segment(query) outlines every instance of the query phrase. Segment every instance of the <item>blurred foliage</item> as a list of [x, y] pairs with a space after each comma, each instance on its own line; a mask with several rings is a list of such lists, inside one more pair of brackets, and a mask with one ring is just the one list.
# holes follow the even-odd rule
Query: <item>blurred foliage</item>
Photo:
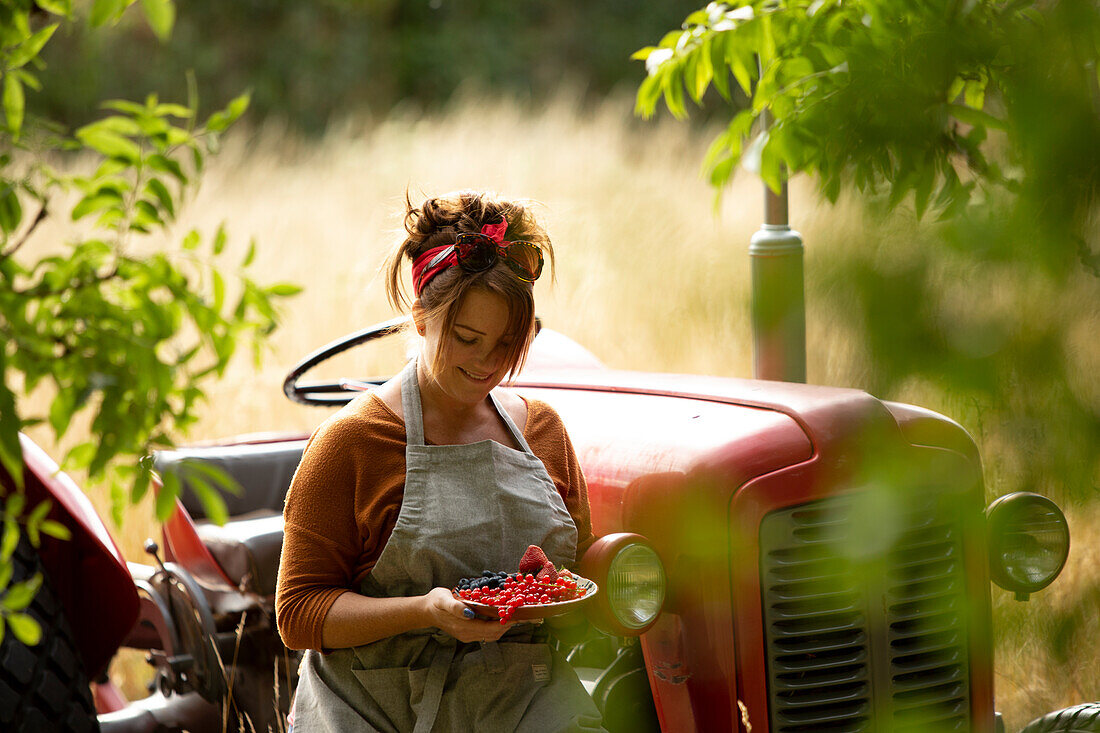
[[704, 164], [712, 183], [721, 190], [739, 162], [756, 171], [773, 190], [798, 171], [811, 174], [831, 202], [850, 186], [871, 206], [861, 229], [843, 235], [864, 240], [852, 247], [840, 238], [823, 244], [825, 279], [811, 300], [834, 312], [866, 342], [861, 387], [887, 399], [931, 395], [979, 436], [1002, 488], [1034, 488], [1061, 498], [1100, 498], [1100, 391], [1092, 342], [1100, 321], [1100, 7], [1088, 0], [1042, 2], [865, 0], [759, 0], [733, 5], [713, 3], [689, 16], [682, 28], [637, 53], [649, 72], [637, 95], [637, 112], [651, 115], [661, 101], [678, 117], [712, 85], [727, 98], [737, 86], [752, 99], [714, 142]]
[[[120, 99], [104, 102], [98, 116], [69, 135], [65, 126], [28, 112], [27, 94], [49, 89], [50, 79], [41, 74], [41, 54], [60, 29], [79, 23], [66, 0], [4, 0], [0, 5], [0, 70], [3, 82], [3, 125], [0, 129], [0, 496], [3, 500], [0, 546], [0, 638], [7, 626], [26, 645], [39, 642], [38, 624], [22, 612], [38, 590], [40, 576], [12, 584], [12, 555], [22, 533], [37, 549], [44, 534], [64, 539], [69, 531], [48, 517], [49, 501], [31, 507], [26, 495], [21, 430], [45, 422], [59, 443], [79, 415], [90, 419], [90, 439], [67, 450], [62, 467], [87, 471], [91, 481], [107, 480], [117, 523], [125, 504], [141, 500], [153, 481], [149, 457], [154, 448], [174, 445], [172, 437], [195, 421], [202, 379], [222, 374], [240, 343], [250, 343], [256, 351], [277, 323], [276, 301], [299, 290], [293, 284], [260, 285], [249, 277], [254, 247], [240, 261], [225, 265], [226, 230], [220, 227], [205, 243], [199, 230], [187, 231], [179, 248], [165, 250], [163, 240], [217, 145], [218, 138], [248, 107], [248, 96], [239, 96], [200, 122], [196, 90], [190, 88], [186, 104], [164, 103], [152, 93], [141, 104]], [[169, 0], [141, 0], [147, 26], [162, 39], [171, 32], [174, 9]], [[70, 242], [45, 241], [40, 225], [54, 216], [85, 223]], [[88, 24], [102, 25], [118, 21], [130, 2], [97, 0], [89, 6]], [[45, 414], [28, 414], [19, 398], [44, 385], [52, 398]], [[157, 516], [167, 519], [179, 485], [167, 484], [157, 497]], [[208, 481], [229, 487], [227, 476], [210, 476]], [[221, 499], [212, 489], [203, 497], [217, 505]], [[79, 173], [62, 173], [53, 167], [61, 163]]]
[[640, 73], [626, 61], [640, 42], [681, 19], [694, 2], [635, 3], [622, 0], [594, 3], [583, 0], [420, 0], [412, 3], [393, 0], [249, 0], [238, 2], [191, 0], [176, 20], [174, 33], [162, 49], [147, 25], [133, 20], [108, 29], [71, 25], [46, 52], [48, 86], [37, 102], [44, 114], [77, 125], [94, 112], [98, 99], [156, 91], [181, 97], [185, 71], [193, 70], [206, 98], [222, 105], [246, 87], [251, 90], [255, 117], [283, 116], [300, 129], [318, 134], [334, 114], [363, 109], [382, 114], [398, 103], [414, 102], [425, 107], [444, 103], [463, 83], [535, 98], [553, 92], [563, 80], [584, 82], [590, 95], [603, 95], [625, 79], [635, 84]]

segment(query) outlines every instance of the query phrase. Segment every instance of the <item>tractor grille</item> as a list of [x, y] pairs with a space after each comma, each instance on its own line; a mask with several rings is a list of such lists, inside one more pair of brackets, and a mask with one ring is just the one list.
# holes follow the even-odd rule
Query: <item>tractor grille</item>
[[768, 671], [771, 730], [777, 732], [826, 731], [830, 732], [893, 731], [908, 733], [967, 730], [969, 718], [969, 684], [961, 512], [948, 496], [929, 492], [895, 501], [871, 493], [840, 496], [771, 513], [761, 522], [761, 579]]

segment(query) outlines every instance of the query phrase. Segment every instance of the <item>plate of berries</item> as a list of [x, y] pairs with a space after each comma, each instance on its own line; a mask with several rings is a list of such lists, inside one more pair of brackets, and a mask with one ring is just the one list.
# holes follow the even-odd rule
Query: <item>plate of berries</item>
[[594, 582], [564, 569], [557, 569], [540, 547], [532, 545], [528, 548], [520, 562], [518, 572], [484, 570], [479, 577], [463, 578], [451, 593], [480, 617], [502, 622], [536, 620], [564, 614], [579, 607], [595, 595], [598, 589]]

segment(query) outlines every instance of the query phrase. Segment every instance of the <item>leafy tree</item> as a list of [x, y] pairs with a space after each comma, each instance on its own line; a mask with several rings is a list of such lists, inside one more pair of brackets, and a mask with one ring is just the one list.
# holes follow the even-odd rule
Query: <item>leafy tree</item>
[[[714, 141], [705, 163], [712, 184], [722, 186], [742, 159], [776, 191], [789, 174], [814, 173], [825, 196], [834, 202], [846, 180], [865, 192], [887, 191], [891, 207], [912, 191], [918, 217], [931, 207], [950, 217], [981, 195], [987, 200], [1001, 187], [1019, 195], [1016, 201], [1064, 233], [1080, 226], [1094, 208], [1100, 152], [1097, 92], [1100, 51], [1100, 8], [1086, 0], [1068, 0], [1039, 4], [1021, 0], [936, 0], [914, 3], [903, 0], [757, 0], [732, 6], [715, 2], [687, 17], [683, 30], [668, 33], [657, 47], [645, 47], [634, 56], [646, 62], [648, 73], [637, 94], [637, 111], [649, 117], [662, 97], [673, 115], [686, 116], [686, 98], [699, 102], [711, 84], [726, 100], [731, 98], [731, 76], [750, 101], [734, 114], [725, 132]], [[757, 124], [766, 113], [772, 121], [766, 127]]]
[[[1090, 0], [751, 0], [732, 4], [712, 3], [687, 17], [683, 27], [634, 55], [646, 62], [647, 74], [637, 93], [636, 112], [651, 116], [662, 101], [674, 116], [685, 117], [690, 103], [705, 104], [711, 88], [728, 103], [729, 124], [712, 144], [704, 162], [705, 173], [719, 191], [741, 163], [778, 191], [791, 174], [809, 173], [830, 202], [852, 189], [870, 204], [871, 217], [854, 236], [865, 244], [823, 254], [821, 300], [849, 320], [866, 345], [863, 387], [888, 397], [915, 383], [929, 385], [999, 448], [998, 460], [1012, 470], [999, 480], [1072, 498], [1096, 500], [1100, 463], [1092, 448], [1100, 438], [1100, 399], [1094, 386], [1095, 352], [1083, 347], [1082, 334], [1094, 329], [1100, 289], [1100, 248], [1096, 232], [1100, 186], [1100, 6]], [[883, 268], [877, 253], [886, 252], [891, 266]]]
[[[218, 136], [248, 108], [247, 94], [200, 121], [194, 85], [186, 104], [164, 103], [152, 95], [140, 103], [113, 99], [102, 104], [106, 115], [69, 135], [50, 121], [26, 115], [26, 91], [38, 91], [42, 51], [62, 24], [87, 23], [94, 27], [117, 22], [133, 0], [97, 0], [85, 6], [88, 17], [77, 17], [69, 0], [3, 0], [0, 4], [0, 64], [4, 126], [0, 131], [0, 465], [9, 480], [0, 487], [3, 512], [0, 540], [0, 636], [6, 625], [25, 644], [37, 643], [40, 631], [32, 619], [21, 612], [33, 597], [41, 578], [11, 585], [11, 556], [23, 531], [35, 547], [43, 534], [66, 538], [67, 528], [45, 518], [50, 505], [26, 506], [19, 431], [26, 426], [45, 422], [59, 441], [67, 433], [75, 415], [89, 415], [92, 439], [69, 450], [61, 466], [87, 470], [90, 481], [108, 481], [117, 522], [126, 503], [140, 501], [151, 483], [151, 466], [145, 458], [195, 421], [202, 379], [222, 374], [241, 341], [250, 342], [258, 354], [261, 339], [277, 326], [276, 300], [299, 290], [291, 284], [259, 285], [248, 276], [256, 242], [241, 263], [224, 263], [227, 235], [223, 226], [207, 240], [196, 229], [185, 233], [180, 247], [167, 252], [160, 244], [217, 145]], [[35, 242], [42, 221], [58, 216], [86, 222], [85, 233], [67, 242]], [[146, 20], [159, 38], [168, 38], [176, 15], [171, 0], [141, 0]], [[23, 414], [17, 397], [46, 383], [54, 389], [47, 415]], [[168, 482], [155, 501], [159, 518], [168, 517], [179, 486]], [[217, 517], [220, 500], [213, 487], [225, 479], [215, 475], [199, 482]], [[51, 165], [70, 158], [89, 173], [61, 173]]]

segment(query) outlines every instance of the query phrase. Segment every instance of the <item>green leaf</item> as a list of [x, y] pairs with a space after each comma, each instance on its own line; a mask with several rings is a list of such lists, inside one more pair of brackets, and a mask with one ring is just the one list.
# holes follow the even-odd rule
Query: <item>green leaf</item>
[[963, 91], [966, 85], [966, 80], [960, 77], [956, 77], [953, 81], [947, 93], [947, 102], [954, 102]]
[[64, 462], [67, 467], [74, 470], [83, 470], [88, 468], [94, 459], [97, 449], [96, 443], [88, 441], [77, 445], [70, 450], [66, 456]]
[[222, 253], [227, 243], [227, 236], [224, 222], [219, 225], [219, 226], [214, 238], [213, 247], [213, 254], [216, 256]]
[[710, 53], [710, 61], [714, 86], [725, 100], [730, 100], [729, 77], [729, 71], [726, 61], [725, 43], [729, 37], [729, 33], [721, 33], [712, 37], [708, 45]]
[[162, 484], [157, 494], [155, 504], [156, 518], [161, 522], [166, 521], [174, 512], [176, 505], [176, 499], [179, 495], [180, 487], [179, 477], [174, 472], [165, 472], [161, 478]]
[[175, 19], [175, 8], [171, 0], [140, 0], [150, 27], [162, 42], [170, 38]]
[[131, 503], [136, 504], [141, 501], [147, 492], [151, 482], [151, 470], [145, 465], [140, 465], [137, 470], [131, 490]]
[[173, 200], [171, 195], [167, 188], [162, 181], [156, 178], [151, 178], [146, 185], [146, 191], [152, 194], [160, 204], [164, 210], [171, 218], [175, 218], [175, 209]]
[[60, 24], [55, 23], [44, 27], [25, 40], [12, 52], [7, 61], [9, 71], [22, 67], [37, 56], [56, 30]]
[[[746, 62], [745, 54], [732, 43], [730, 43], [731, 50], [727, 52], [727, 61], [734, 76], [745, 95], [751, 97], [753, 92], [752, 87], [752, 81], [756, 76], [755, 71], [750, 71], [751, 64]], [[750, 63], [752, 59], [751, 50], [748, 57]]]
[[159, 154], [153, 154], [147, 159], [147, 163], [155, 170], [172, 175], [177, 178], [180, 182], [186, 184], [188, 180], [181, 167], [178, 162]]
[[16, 230], [22, 221], [22, 210], [17, 191], [10, 183], [0, 191], [0, 228], [6, 234], [10, 234]]
[[51, 402], [49, 410], [49, 421], [56, 437], [60, 438], [66, 431], [76, 408], [74, 394], [70, 389], [60, 386], [58, 392]]
[[128, 100], [120, 99], [112, 99], [102, 103], [101, 107], [107, 109], [112, 109], [128, 113], [132, 115], [141, 115], [145, 114], [147, 110], [145, 106]]
[[41, 639], [42, 631], [38, 622], [33, 618], [27, 614], [17, 613], [7, 617], [7, 623], [15, 637], [26, 646], [34, 646], [38, 644]]
[[5, 507], [5, 513], [7, 517], [17, 519], [21, 517], [25, 505], [26, 499], [22, 493], [16, 492], [9, 495]]
[[216, 524], [220, 526], [225, 524], [228, 519], [228, 511], [224, 500], [218, 492], [214, 489], [206, 478], [195, 471], [190, 471], [188, 477], [189, 485], [201, 502], [208, 517]]
[[922, 218], [927, 206], [931, 192], [935, 182], [935, 174], [933, 170], [921, 171], [916, 183], [914, 204], [916, 216], [918, 219]]
[[134, 136], [139, 135], [143, 132], [140, 126], [133, 118], [117, 115], [112, 115], [92, 123], [95, 127], [105, 129], [126, 136]]
[[140, 147], [131, 140], [99, 123], [93, 123], [78, 130], [76, 136], [84, 145], [108, 157], [121, 159], [133, 164], [139, 162], [141, 155]]
[[20, 529], [15, 519], [9, 516], [4, 519], [4, 530], [2, 538], [0, 541], [0, 562], [8, 562], [10, 559], [18, 543], [20, 535]]
[[761, 155], [761, 164], [760, 177], [776, 194], [780, 193], [785, 179], [783, 170], [782, 159], [777, 146], [772, 142], [764, 146]]
[[191, 119], [194, 115], [194, 110], [183, 105], [168, 103], [157, 104], [153, 113], [160, 117], [171, 116], [183, 119]]
[[247, 110], [250, 100], [250, 94], [246, 93], [237, 97], [230, 102], [225, 109], [219, 111], [212, 114], [208, 119], [205, 126], [209, 130], [215, 132], [221, 132], [225, 130], [243, 114]]
[[23, 84], [26, 87], [36, 91], [41, 91], [42, 86], [37, 77], [25, 69], [17, 69], [12, 72]]
[[1001, 130], [1007, 130], [1007, 124], [1003, 121], [981, 110], [962, 105], [954, 104], [949, 104], [948, 108], [951, 115], [960, 121], [976, 127], [983, 127]]
[[11, 585], [0, 600], [0, 604], [9, 611], [22, 611], [31, 603], [41, 586], [43, 578], [41, 574], [36, 574], [27, 580]]
[[252, 263], [256, 253], [256, 242], [255, 238], [251, 238], [249, 248], [241, 265], [242, 268], [248, 268]]
[[71, 213], [71, 217], [73, 221], [78, 220], [89, 214], [106, 209], [117, 208], [122, 201], [121, 196], [108, 192], [86, 196], [74, 207]]
[[721, 188], [730, 178], [738, 158], [731, 156], [721, 160], [710, 168], [710, 172], [708, 179], [711, 185], [716, 188]]
[[23, 86], [17, 75], [10, 73], [4, 75], [3, 83], [2, 102], [7, 124], [7, 128], [14, 138], [18, 138], [22, 128], [25, 106], [25, 100]]
[[211, 272], [213, 287], [213, 299], [212, 308], [215, 313], [220, 313], [224, 305], [225, 297], [225, 283], [223, 277], [217, 269], [211, 268]]
[[[12, 479], [17, 490], [22, 490], [24, 486], [24, 471], [19, 433], [22, 427], [15, 401], [15, 396], [5, 383], [8, 372], [8, 365], [5, 348], [0, 347], [0, 463]], [[1, 560], [7, 556], [0, 556]]]
[[66, 526], [54, 520], [47, 519], [42, 522], [40, 529], [41, 532], [57, 539], [67, 541], [71, 539], [71, 532]]
[[134, 205], [136, 214], [135, 221], [140, 224], [151, 227], [155, 226], [160, 227], [164, 227], [164, 222], [160, 216], [159, 212], [153, 203], [144, 199], [140, 199]]
[[0, 563], [0, 590], [7, 588], [11, 580], [14, 570], [14, 563], [9, 561]]
[[695, 68], [694, 78], [689, 80], [692, 84], [691, 93], [693, 98], [696, 103], [700, 103], [709, 85], [714, 74], [713, 71], [709, 49], [693, 51], [693, 55], [697, 60], [697, 64]]
[[635, 114], [639, 115], [646, 119], [650, 118], [653, 114], [661, 95], [661, 77], [658, 75], [648, 75], [639, 86], [635, 104]]
[[89, 19], [90, 24], [94, 27], [98, 27], [103, 25], [108, 22], [113, 22], [119, 18], [127, 5], [126, 0], [94, 0]]
[[266, 292], [273, 296], [282, 297], [287, 297], [295, 295], [303, 291], [302, 286], [296, 284], [283, 282], [272, 285], [266, 288]]
[[200, 233], [192, 228], [184, 238], [182, 242], [182, 248], [186, 251], [191, 251], [196, 249], [201, 242], [201, 238]]
[[72, 12], [71, 0], [35, 0], [36, 4], [42, 9], [48, 12], [66, 17], [70, 17]]
[[985, 83], [977, 80], [971, 80], [966, 83], [964, 90], [964, 101], [967, 106], [976, 110], [980, 110], [984, 108]]
[[687, 114], [683, 98], [684, 90], [682, 76], [681, 78], [682, 69], [676, 69], [666, 73], [663, 77], [662, 88], [666, 105], [670, 112], [678, 119], [685, 119]]

